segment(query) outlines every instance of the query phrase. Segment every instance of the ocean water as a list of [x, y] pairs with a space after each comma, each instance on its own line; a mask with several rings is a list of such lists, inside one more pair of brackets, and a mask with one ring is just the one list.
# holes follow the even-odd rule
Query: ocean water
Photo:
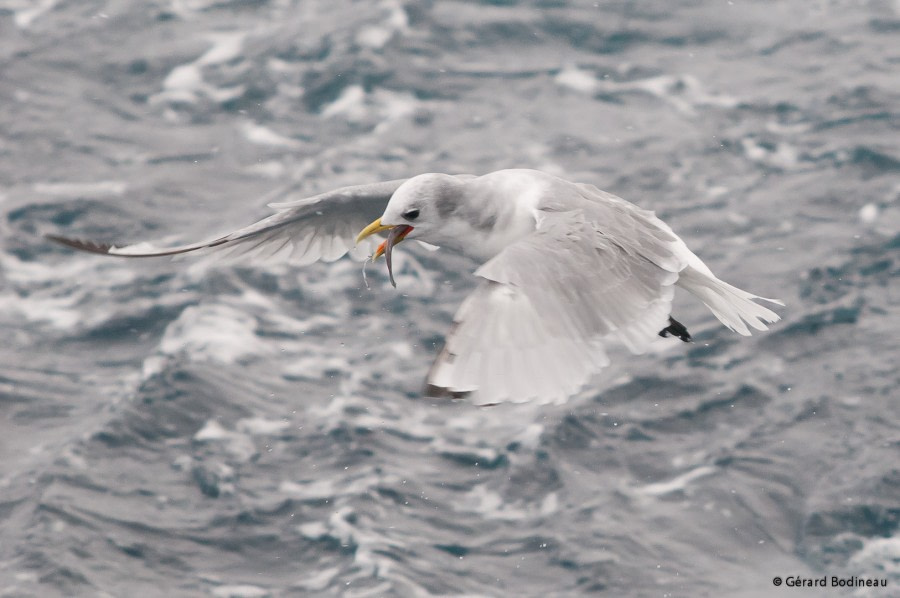
[[[0, 597], [106, 596], [265, 597], [300, 596], [900, 596], [900, 342], [900, 2], [889, 0], [579, 2], [275, 0], [0, 0]], [[721, 277], [745, 289], [786, 301], [782, 323], [747, 339], [723, 329], [703, 306], [680, 296], [674, 313], [695, 335], [693, 345], [662, 341], [645, 357], [620, 356], [565, 406], [506, 405], [489, 409], [419, 398], [422, 379], [459, 303], [476, 284], [466, 258], [404, 245], [396, 251], [398, 289], [391, 288], [381, 264], [367, 268], [349, 260], [301, 268], [264, 262], [233, 266], [205, 259], [124, 261], [75, 253], [42, 240], [47, 232], [113, 241], [192, 240], [231, 230], [270, 213], [264, 204], [340, 186], [433, 172], [480, 172], [528, 166], [598, 186], [658, 212]], [[806, 589], [772, 585], [774, 577], [886, 579], [889, 587]]]

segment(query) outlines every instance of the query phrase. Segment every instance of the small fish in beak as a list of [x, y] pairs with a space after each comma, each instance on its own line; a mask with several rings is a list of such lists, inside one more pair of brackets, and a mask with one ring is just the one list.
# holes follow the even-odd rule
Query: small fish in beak
[[409, 232], [413, 230], [413, 227], [406, 225], [400, 225], [391, 230], [386, 241], [381, 244], [373, 257], [373, 261], [382, 253], [385, 257], [386, 263], [389, 274], [389, 279], [392, 285], [396, 288], [396, 284], [393, 277], [392, 270], [392, 250], [393, 246], [401, 242]]
[[391, 284], [396, 288], [396, 283], [393, 277], [392, 268], [392, 249], [394, 245], [398, 244], [413, 230], [413, 226], [405, 225], [387, 226], [381, 224], [380, 218], [373, 222], [360, 232], [356, 240], [358, 243], [364, 239], [374, 234], [388, 230], [390, 231], [386, 240], [380, 244], [372, 257], [372, 262], [384, 254]]

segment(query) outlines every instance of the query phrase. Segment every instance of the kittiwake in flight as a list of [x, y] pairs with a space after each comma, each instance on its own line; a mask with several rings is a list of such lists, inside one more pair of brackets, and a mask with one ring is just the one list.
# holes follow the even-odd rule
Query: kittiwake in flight
[[474, 272], [481, 282], [459, 307], [443, 346], [426, 377], [425, 395], [468, 398], [481, 405], [509, 401], [561, 402], [580, 390], [595, 372], [609, 363], [607, 348], [619, 343], [635, 354], [642, 354], [657, 336], [674, 336], [686, 342], [691, 338], [685, 326], [670, 316], [675, 285], [700, 299], [726, 327], [745, 336], [781, 318], [754, 300], [783, 305], [780, 301], [757, 296], [721, 281], [656, 214], [588, 184], [574, 183], [536, 170], [510, 169], [479, 176], [430, 173], [406, 179], [342, 188], [292, 202], [269, 204], [278, 212], [252, 225], [215, 239], [166, 249], [143, 243], [121, 246], [49, 235], [50, 239], [76, 249], [113, 256], [144, 258], [211, 250], [265, 259], [284, 255], [297, 264], [336, 260], [348, 252], [360, 259], [367, 255], [360, 242], [376, 234], [387, 233], [372, 259], [384, 255], [392, 284], [391, 248], [407, 238], [465, 253], [481, 265]]

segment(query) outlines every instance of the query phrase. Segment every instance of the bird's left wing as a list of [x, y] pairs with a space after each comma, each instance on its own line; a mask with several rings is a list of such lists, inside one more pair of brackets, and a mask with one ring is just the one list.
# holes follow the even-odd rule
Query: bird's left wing
[[677, 273], [665, 270], [631, 249], [612, 242], [580, 211], [546, 214], [535, 232], [507, 247], [475, 272], [484, 280], [459, 308], [445, 343], [426, 379], [426, 395], [466, 397], [481, 405], [507, 401], [561, 402], [579, 390], [594, 372], [609, 363], [604, 346], [615, 339], [635, 353], [641, 353], [667, 324]]
[[83, 240], [56, 235], [46, 235], [50, 239], [76, 249], [100, 254], [124, 257], [150, 257], [167, 256], [200, 251], [211, 251], [233, 257], [290, 257], [293, 263], [304, 265], [320, 260], [332, 262], [350, 251], [354, 257], [363, 258], [366, 254], [365, 248], [354, 251], [355, 239], [358, 232], [374, 219], [382, 214], [390, 198], [405, 179], [341, 188], [291, 202], [268, 204], [277, 210], [275, 214], [251, 225], [213, 239], [174, 247], [161, 247], [146, 243], [118, 246], [107, 243]]

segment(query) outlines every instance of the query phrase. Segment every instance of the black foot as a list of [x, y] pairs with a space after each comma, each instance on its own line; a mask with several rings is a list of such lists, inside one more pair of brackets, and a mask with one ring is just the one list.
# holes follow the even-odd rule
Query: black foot
[[684, 342], [691, 342], [692, 338], [686, 327], [682, 324], [670, 316], [669, 319], [669, 326], [659, 332], [658, 334], [663, 337], [668, 337], [670, 334], [678, 338]]

